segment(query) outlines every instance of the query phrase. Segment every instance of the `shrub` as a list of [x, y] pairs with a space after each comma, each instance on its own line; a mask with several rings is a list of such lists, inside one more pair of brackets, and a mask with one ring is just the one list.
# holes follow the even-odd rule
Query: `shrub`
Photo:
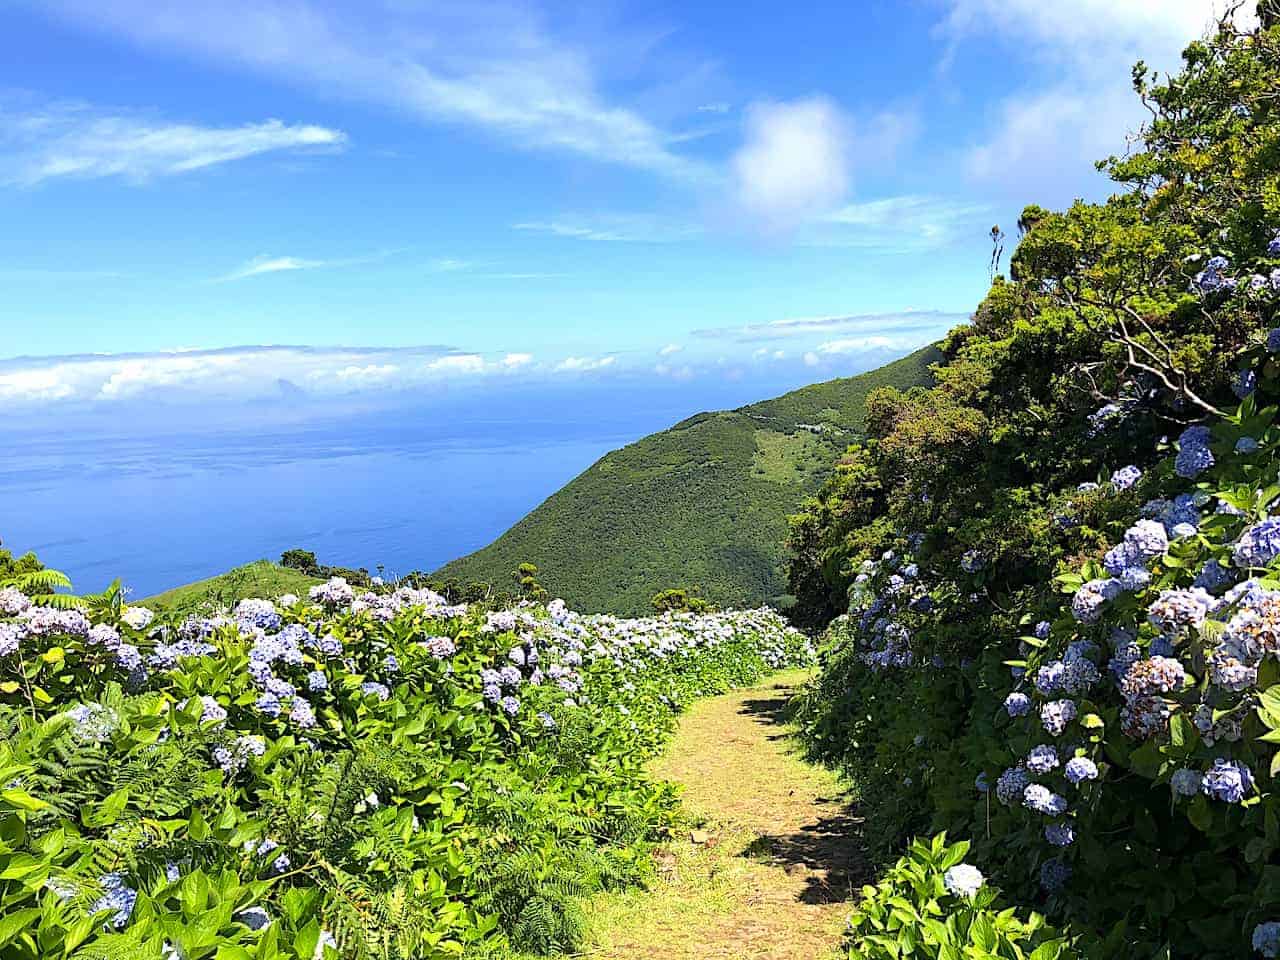
[[989, 884], [976, 868], [963, 862], [970, 846], [967, 842], [948, 844], [944, 833], [927, 840], [916, 840], [876, 886], [863, 886], [861, 899], [850, 918], [846, 940], [847, 956], [853, 960], [898, 960], [905, 957], [946, 960], [965, 958], [1003, 958], [1007, 960], [1070, 960], [1081, 956], [1069, 938], [1060, 935], [1033, 911], [1021, 920], [1015, 908], [1002, 906], [999, 891]]

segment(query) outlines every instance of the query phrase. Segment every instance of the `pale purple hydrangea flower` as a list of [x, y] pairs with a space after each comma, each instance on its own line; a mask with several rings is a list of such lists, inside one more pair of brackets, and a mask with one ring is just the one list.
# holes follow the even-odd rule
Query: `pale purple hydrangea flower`
[[1129, 489], [1141, 479], [1142, 472], [1136, 465], [1129, 465], [1114, 472], [1111, 477], [1111, 483], [1119, 490], [1124, 491]]
[[1213, 766], [1204, 776], [1202, 790], [1205, 795], [1226, 803], [1240, 803], [1253, 788], [1253, 776], [1247, 766], [1219, 758], [1215, 760]]
[[1056, 749], [1051, 745], [1039, 745], [1032, 748], [1024, 762], [1027, 769], [1036, 774], [1046, 774], [1059, 767], [1059, 759]]
[[1043, 728], [1052, 736], [1059, 736], [1066, 728], [1069, 723], [1074, 720], [1077, 714], [1076, 704], [1070, 700], [1063, 699], [1048, 702], [1041, 706], [1040, 715]]
[[1025, 694], [1018, 692], [1013, 692], [1008, 695], [1004, 702], [1005, 709], [1010, 717], [1020, 717], [1025, 716], [1029, 713], [1031, 705], [1030, 698]]
[[1023, 793], [1023, 803], [1028, 809], [1046, 816], [1060, 816], [1067, 811], [1067, 800], [1042, 785], [1033, 783], [1026, 787]]
[[1069, 822], [1059, 821], [1045, 825], [1044, 836], [1051, 845], [1059, 847], [1066, 847], [1074, 842], [1075, 836], [1073, 828]]
[[[1275, 958], [1280, 957], [1280, 921], [1269, 921], [1257, 924], [1252, 932], [1251, 944], [1254, 951], [1259, 953], [1265, 958]], [[1272, 241], [1273, 245], [1280, 246], [1280, 238]]]
[[1081, 782], [1095, 780], [1100, 776], [1097, 766], [1091, 759], [1084, 757], [1074, 757], [1067, 762], [1064, 771], [1067, 780], [1074, 785], [1079, 785]]
[[1240, 535], [1233, 549], [1233, 561], [1237, 567], [1266, 567], [1280, 552], [1280, 517], [1271, 517], [1247, 529]]

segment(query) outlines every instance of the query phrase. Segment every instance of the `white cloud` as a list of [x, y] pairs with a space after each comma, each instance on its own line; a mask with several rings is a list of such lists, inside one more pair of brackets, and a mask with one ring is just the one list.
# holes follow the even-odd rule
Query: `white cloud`
[[74, 387], [69, 383], [64, 381], [62, 371], [57, 368], [45, 369], [21, 370], [10, 373], [0, 373], [0, 399], [16, 400], [47, 401], [64, 399], [74, 394]]
[[611, 102], [600, 93], [592, 51], [554, 37], [544, 16], [517, 3], [332, 5], [304, 0], [228, 0], [215, 4], [157, 4], [149, 0], [41, 0], [37, 7], [77, 24], [120, 36], [167, 54], [187, 54], [277, 77], [327, 97], [367, 101], [434, 123], [456, 123], [491, 132], [518, 148], [558, 149], [683, 180], [705, 177], [703, 164], [671, 152], [665, 132], [633, 110]]
[[432, 371], [449, 372], [470, 374], [483, 373], [486, 368], [486, 362], [480, 354], [454, 354], [431, 361], [427, 364], [427, 368]]
[[732, 159], [735, 199], [750, 218], [769, 229], [789, 229], [811, 217], [828, 212], [844, 200], [851, 186], [851, 123], [833, 101], [822, 96], [785, 103], [761, 102], [747, 108], [744, 143]]
[[824, 342], [818, 346], [816, 352], [822, 355], [834, 355], [854, 353], [881, 348], [887, 349], [896, 346], [895, 342], [892, 338], [884, 336], [872, 336], [857, 338], [847, 338]]
[[334, 375], [340, 381], [351, 384], [362, 385], [386, 381], [398, 372], [399, 367], [393, 364], [368, 364], [363, 366], [348, 366], [337, 371]]
[[[993, 105], [985, 131], [961, 155], [958, 163], [971, 180], [991, 187], [1017, 203], [1065, 204], [1079, 196], [1096, 198], [1111, 190], [1106, 178], [1092, 169], [1095, 161], [1124, 151], [1126, 138], [1150, 118], [1131, 89], [1129, 67], [1140, 58], [1159, 71], [1178, 69], [1180, 50], [1210, 27], [1227, 7], [1227, 0], [1078, 0], [947, 0], [948, 12], [939, 29], [950, 40], [946, 63], [963, 51], [964, 41], [973, 36], [998, 34], [1037, 67], [1033, 75], [1054, 77], [1054, 83], [1034, 89], [1016, 89]], [[1241, 3], [1237, 23], [1246, 27], [1256, 22], [1251, 3]]]
[[443, 347], [366, 348], [281, 346], [249, 346], [218, 349], [185, 348], [151, 353], [103, 354], [0, 360], [0, 400], [17, 405], [39, 405], [51, 403], [107, 404], [138, 398], [162, 397], [166, 400], [249, 399], [277, 393], [283, 384], [304, 387], [307, 393], [318, 397], [344, 395], [359, 392], [415, 389], [453, 377], [470, 378], [480, 374], [538, 373], [531, 354], [507, 353], [488, 359], [479, 353], [459, 353]]
[[609, 368], [615, 364], [616, 358], [611, 356], [600, 358], [578, 357], [567, 357], [554, 368], [561, 372], [586, 372]]
[[30, 187], [51, 179], [121, 177], [134, 183], [179, 174], [271, 152], [341, 148], [347, 139], [341, 131], [314, 125], [290, 125], [276, 119], [230, 127], [213, 127], [162, 122], [137, 116], [104, 114], [82, 104], [13, 102], [6, 100], [0, 107], [0, 182]]
[[803, 361], [806, 366], [815, 367], [819, 365], [821, 361], [817, 353], [810, 351], [803, 354]]
[[663, 347], [658, 351], [658, 355], [662, 357], [667, 357], [676, 354], [683, 350], [683, 346], [675, 343], [669, 343]]
[[[1116, 54], [1132, 59], [1145, 53], [1176, 54], [1187, 42], [1206, 31], [1229, 6], [1225, 0], [1053, 0], [949, 0], [949, 12], [942, 28], [956, 38], [995, 30], [1020, 40], [1027, 40], [1080, 61]], [[1246, 27], [1257, 24], [1252, 2], [1239, 3], [1235, 22]]]

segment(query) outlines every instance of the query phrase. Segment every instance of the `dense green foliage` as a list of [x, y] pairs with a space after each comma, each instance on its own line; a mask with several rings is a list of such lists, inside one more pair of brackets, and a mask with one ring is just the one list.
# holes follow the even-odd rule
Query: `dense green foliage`
[[11, 586], [0, 594], [0, 959], [124, 957], [237, 960], [488, 956], [512, 947], [537, 952], [572, 951], [582, 933], [580, 898], [601, 889], [644, 881], [651, 870], [648, 846], [670, 826], [675, 793], [644, 775], [643, 762], [663, 742], [683, 704], [812, 656], [807, 641], [769, 611], [670, 616], [639, 621], [579, 617], [557, 602], [495, 612], [449, 604], [432, 592], [387, 587], [361, 594], [338, 578], [312, 588], [309, 599], [245, 600], [226, 614], [186, 618], [125, 606], [118, 590], [65, 610], [42, 605]]
[[[857, 779], [876, 853], [891, 861], [908, 837], [940, 829], [974, 838], [976, 860], [1011, 896], [1107, 941], [1099, 956], [1239, 957], [1254, 935], [1268, 957], [1280, 949], [1280, 905], [1280, 801], [1273, 778], [1277, 648], [1269, 640], [1273, 555], [1249, 545], [1265, 538], [1277, 495], [1274, 415], [1275, 361], [1280, 253], [1280, 4], [1260, 4], [1264, 29], [1245, 35], [1228, 26], [1188, 48], [1182, 73], [1156, 81], [1139, 65], [1134, 82], [1152, 118], [1127, 155], [1104, 164], [1119, 185], [1113, 199], [1057, 212], [1027, 208], [1008, 278], [998, 278], [970, 324], [951, 332], [932, 389], [878, 392], [867, 398], [868, 440], [851, 448], [819, 494], [792, 520], [789, 577], [800, 617], [817, 625], [848, 609], [827, 634], [822, 675], [806, 696], [800, 713], [813, 754], [845, 768]], [[1217, 575], [1208, 558], [1221, 560], [1226, 576], [1202, 595], [1191, 588]], [[1222, 592], [1251, 575], [1260, 579], [1254, 588]], [[1238, 412], [1233, 390], [1252, 396]]]
[[970, 847], [966, 841], [948, 845], [944, 833], [929, 841], [917, 840], [875, 886], [865, 886], [849, 922], [847, 943], [850, 960], [896, 960], [903, 957], [946, 960], [962, 958], [999, 958], [1003, 960], [1067, 960], [1084, 955], [1033, 912], [1021, 920], [1014, 908], [1002, 905], [998, 891], [985, 882], [979, 871], [962, 862]]
[[871, 373], [803, 388], [779, 398], [729, 412], [703, 413], [605, 456], [490, 545], [441, 569], [434, 578], [505, 583], [518, 563], [535, 562], [544, 588], [580, 609], [630, 615], [644, 614], [655, 592], [675, 584], [698, 584], [709, 601], [722, 608], [785, 602], [786, 587], [780, 570], [787, 515], [824, 480], [835, 453], [863, 430], [863, 396], [882, 386], [908, 387], [928, 381], [928, 365], [939, 356], [931, 347]]

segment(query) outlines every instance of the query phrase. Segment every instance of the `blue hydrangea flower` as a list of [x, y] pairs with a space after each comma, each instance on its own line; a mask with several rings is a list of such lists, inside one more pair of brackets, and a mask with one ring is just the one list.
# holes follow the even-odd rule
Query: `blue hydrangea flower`
[[1280, 517], [1271, 517], [1245, 530], [1240, 536], [1233, 549], [1233, 561], [1237, 567], [1266, 567], [1280, 552]]
[[1040, 621], [1035, 626], [1033, 630], [1033, 636], [1040, 640], [1046, 640], [1050, 634], [1051, 624], [1047, 621]]
[[513, 716], [518, 713], [520, 705], [519, 699], [513, 696], [506, 696], [501, 699], [500, 703], [501, 707], [506, 714]]
[[1057, 858], [1045, 861], [1040, 868], [1039, 878], [1041, 886], [1047, 891], [1054, 892], [1062, 889], [1070, 879], [1072, 872], [1070, 865]]
[[1074, 842], [1075, 836], [1073, 828], [1069, 822], [1059, 821], [1045, 825], [1044, 836], [1049, 843], [1058, 847], [1066, 847]]
[[1184, 797], [1192, 797], [1197, 795], [1201, 792], [1203, 785], [1203, 775], [1197, 771], [1187, 768], [1180, 768], [1173, 773], [1170, 782], [1171, 788], [1176, 795]]
[[1004, 702], [1005, 709], [1010, 717], [1020, 717], [1025, 716], [1029, 713], [1031, 705], [1030, 698], [1025, 694], [1018, 692], [1013, 692], [1008, 695]]
[[1063, 699], [1047, 702], [1041, 708], [1040, 715], [1043, 728], [1052, 736], [1060, 736], [1070, 722], [1075, 719], [1077, 712], [1076, 704], [1070, 700]]
[[1232, 383], [1232, 392], [1240, 399], [1244, 399], [1252, 394], [1257, 389], [1257, 374], [1251, 370], [1244, 370], [1238, 372]]
[[1005, 770], [997, 780], [996, 789], [997, 800], [1006, 806], [1022, 800], [1025, 790], [1031, 783], [1030, 775], [1024, 767], [1020, 765]]
[[1067, 780], [1074, 785], [1078, 785], [1082, 782], [1096, 780], [1099, 775], [1098, 767], [1091, 759], [1084, 757], [1075, 757], [1067, 762], [1064, 771]]
[[1244, 455], [1249, 455], [1257, 452], [1260, 447], [1259, 443], [1254, 437], [1245, 436], [1236, 441], [1234, 450], [1238, 453]]
[[1062, 797], [1054, 793], [1043, 785], [1032, 783], [1025, 788], [1023, 795], [1023, 804], [1029, 809], [1046, 816], [1060, 816], [1067, 811], [1067, 801]]
[[[1274, 921], [1268, 921], [1256, 925], [1252, 934], [1252, 949], [1266, 958], [1275, 958], [1280, 956], [1280, 922]], [[1280, 237], [1272, 241], [1273, 245], [1280, 246]], [[1275, 252], [1280, 253], [1280, 248]]]
[[1253, 787], [1253, 776], [1247, 766], [1220, 758], [1215, 760], [1212, 768], [1203, 777], [1202, 790], [1204, 794], [1220, 801], [1228, 803], [1241, 803]]
[[1030, 750], [1025, 761], [1026, 768], [1036, 774], [1046, 774], [1059, 766], [1059, 759], [1056, 749], [1051, 745], [1038, 745]]
[[1111, 477], [1111, 483], [1119, 490], [1123, 491], [1129, 489], [1141, 479], [1142, 471], [1137, 467], [1133, 465], [1129, 465], [1114, 472]]
[[386, 685], [377, 682], [369, 681], [361, 684], [361, 690], [364, 695], [376, 695], [380, 701], [387, 701], [390, 697], [390, 690]]
[[306, 681], [308, 689], [313, 692], [321, 692], [328, 689], [328, 681], [326, 675], [320, 670], [309, 671]]
[[1280, 353], [1280, 328], [1274, 328], [1268, 331], [1266, 338], [1266, 350], [1271, 353]]

